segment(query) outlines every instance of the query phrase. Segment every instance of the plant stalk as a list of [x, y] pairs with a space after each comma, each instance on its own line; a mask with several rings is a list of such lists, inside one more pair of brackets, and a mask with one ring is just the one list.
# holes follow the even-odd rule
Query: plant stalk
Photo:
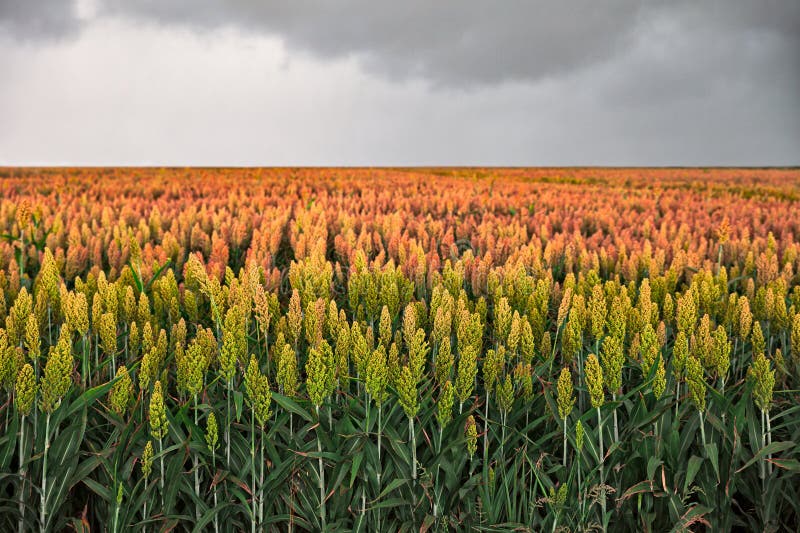
[[19, 508], [20, 516], [18, 524], [18, 533], [24, 533], [24, 520], [26, 508], [25, 501], [25, 489], [27, 472], [24, 463], [25, 430], [26, 416], [22, 415], [21, 418], [19, 445], [20, 484], [21, 483], [19, 502]]
[[49, 411], [46, 416], [45, 437], [42, 472], [42, 487], [40, 513], [40, 525], [43, 531], [47, 531], [47, 524], [46, 520], [47, 516], [46, 500], [47, 490], [47, 477], [48, 455], [50, 444], [50, 436], [49, 432], [50, 428], [50, 420], [51, 416]]

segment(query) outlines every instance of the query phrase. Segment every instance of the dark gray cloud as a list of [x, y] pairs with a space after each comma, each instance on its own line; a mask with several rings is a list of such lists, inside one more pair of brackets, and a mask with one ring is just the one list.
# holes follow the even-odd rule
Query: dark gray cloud
[[75, 3], [69, 0], [0, 0], [0, 35], [5, 33], [20, 41], [27, 42], [43, 40], [47, 41], [56, 40], [69, 36], [75, 36], [80, 29], [81, 25]]
[[190, 0], [114, 0], [44, 1], [0, 0], [0, 71], [10, 74], [0, 88], [0, 162], [259, 164], [797, 164], [800, 142], [800, 3], [796, 0], [673, 0], [668, 2], [631, 0], [544, 2], [411, 1], [386, 3], [363, 0], [277, 2]]
[[478, 2], [474, 1], [432, 2], [425, 0], [377, 3], [371, 0], [349, 0], [337, 2], [288, 2], [181, 0], [171, 2], [108, 0], [103, 8], [106, 13], [136, 17], [140, 20], [165, 25], [187, 25], [200, 31], [228, 27], [279, 36], [290, 49], [301, 50], [321, 58], [355, 57], [370, 71], [392, 78], [414, 77], [453, 85], [537, 79], [605, 59], [626, 43], [641, 11], [638, 2], [616, 0], [604, 3], [601, 9], [595, 0], [580, 0], [563, 3], [535, 1]]

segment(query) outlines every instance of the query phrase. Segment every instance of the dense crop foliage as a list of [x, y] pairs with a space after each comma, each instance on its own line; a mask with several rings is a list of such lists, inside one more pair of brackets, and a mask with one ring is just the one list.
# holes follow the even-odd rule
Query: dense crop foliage
[[273, 170], [5, 169], [0, 181], [0, 529], [275, 531], [525, 530], [702, 531], [794, 529], [800, 520], [800, 243], [800, 173], [794, 170], [354, 169]]

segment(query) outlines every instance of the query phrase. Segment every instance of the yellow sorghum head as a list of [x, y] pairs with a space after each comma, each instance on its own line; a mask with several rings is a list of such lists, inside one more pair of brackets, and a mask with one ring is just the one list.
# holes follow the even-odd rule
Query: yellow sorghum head
[[72, 382], [71, 374], [73, 366], [71, 335], [67, 327], [63, 327], [58, 341], [55, 347], [51, 347], [41, 383], [41, 410], [46, 413], [52, 413], [58, 406], [62, 398], [66, 395]]
[[205, 439], [209, 450], [213, 453], [217, 449], [219, 445], [218, 440], [218, 426], [215, 414], [212, 410], [207, 419]]
[[309, 301], [306, 307], [303, 319], [304, 332], [306, 341], [310, 345], [316, 345], [322, 341], [323, 337], [325, 304], [322, 298], [314, 301]]
[[614, 297], [609, 311], [607, 317], [607, 327], [609, 336], [616, 337], [619, 339], [624, 339], [626, 330], [627, 323], [626, 319], [627, 313], [626, 300], [620, 295]]
[[738, 323], [739, 327], [738, 334], [742, 341], [746, 340], [750, 334], [753, 321], [752, 313], [750, 307], [749, 299], [745, 296], [741, 296], [739, 299], [739, 310]]
[[[285, 395], [291, 397], [296, 395], [298, 383], [297, 355], [291, 345], [284, 343], [277, 362], [278, 369], [276, 378], [279, 386]], [[276, 345], [276, 351], [279, 349]]]
[[35, 374], [32, 366], [26, 363], [16, 376], [14, 402], [19, 414], [23, 416], [28, 416], [32, 409], [36, 393], [37, 387]]
[[593, 287], [591, 297], [589, 303], [589, 317], [591, 321], [591, 331], [593, 339], [598, 339], [602, 338], [604, 331], [607, 311], [605, 294], [601, 285], [598, 284]]
[[320, 347], [322, 354], [325, 367], [325, 378], [326, 396], [332, 396], [336, 391], [337, 386], [336, 373], [336, 363], [333, 350], [326, 340], [320, 342]]
[[98, 327], [101, 341], [105, 353], [109, 355], [116, 353], [117, 347], [117, 326], [115, 316], [111, 313], [103, 313], [100, 318]]
[[497, 400], [499, 408], [502, 412], [507, 413], [511, 410], [514, 400], [514, 391], [512, 379], [510, 374], [506, 374], [505, 378], [497, 387]]
[[[19, 363], [22, 359], [17, 357], [17, 348], [8, 344], [8, 338], [5, 330], [0, 329], [0, 386], [8, 390], [13, 387], [19, 368]], [[2, 294], [0, 294], [0, 302], [2, 299]]]
[[230, 382], [233, 378], [237, 363], [245, 360], [247, 349], [246, 317], [241, 307], [237, 305], [229, 308], [225, 316], [222, 334], [222, 344], [219, 356], [219, 365], [221, 373], [226, 382]]
[[336, 375], [341, 379], [346, 379], [349, 374], [349, 358], [351, 350], [351, 331], [346, 322], [340, 325], [337, 318], [337, 324], [331, 327], [337, 330], [335, 345]]
[[532, 365], [521, 362], [517, 364], [514, 370], [514, 376], [516, 385], [522, 392], [522, 396], [525, 402], [530, 402], [533, 398], [533, 392]]
[[166, 409], [163, 396], [161, 381], [156, 381], [154, 387], [150, 400], [149, 409], [149, 414], [150, 432], [152, 437], [158, 440], [162, 439], [167, 433], [169, 423], [166, 414]]
[[570, 364], [575, 357], [579, 352], [581, 348], [581, 333], [580, 320], [570, 312], [570, 316], [567, 321], [564, 329], [562, 341], [562, 351], [561, 349], [562, 360], [564, 364]]
[[250, 402], [253, 413], [260, 426], [263, 428], [271, 415], [271, 411], [270, 407], [272, 394], [269, 383], [268, 376], [261, 373], [258, 363], [254, 355], [251, 355], [249, 364], [245, 373], [245, 386]]
[[560, 328], [566, 319], [570, 309], [572, 303], [572, 299], [573, 291], [571, 287], [567, 287], [565, 290], [560, 303], [557, 316], [557, 327]]
[[437, 403], [437, 419], [441, 428], [445, 428], [452, 418], [452, 411], [454, 400], [454, 392], [452, 384], [448, 379], [442, 387]]
[[378, 330], [379, 334], [379, 339], [381, 346], [382, 344], [387, 350], [392, 340], [392, 323], [388, 307], [384, 305], [381, 311]]
[[769, 411], [771, 406], [774, 386], [775, 382], [774, 371], [770, 369], [770, 362], [763, 352], [755, 353], [755, 355], [748, 371], [748, 376], [753, 383], [753, 398], [758, 408], [763, 411]]
[[652, 387], [656, 399], [659, 399], [663, 394], [665, 390], [666, 386], [666, 371], [664, 363], [663, 358], [659, 357], [653, 382]]
[[[400, 360], [399, 349], [397, 343], [393, 342], [389, 348], [387, 360], [388, 378], [388, 384], [393, 387], [397, 387], [402, 365]], [[383, 345], [379, 345], [379, 347]]]
[[697, 309], [695, 301], [691, 291], [688, 291], [678, 298], [677, 313], [677, 317], [676, 318], [678, 330], [683, 332], [690, 336], [694, 331], [697, 320]]
[[527, 318], [523, 318], [522, 323], [520, 339], [520, 343], [519, 343], [522, 360], [525, 364], [531, 364], [535, 353], [535, 340], [531, 325]]
[[417, 330], [417, 311], [416, 307], [413, 303], [409, 303], [404, 310], [403, 317], [403, 338], [407, 348], [409, 351], [414, 336]]
[[664, 298], [664, 301], [662, 307], [662, 315], [665, 322], [669, 324], [673, 323], [675, 316], [675, 306], [673, 298], [671, 294], [667, 293]]
[[494, 389], [495, 383], [502, 372], [505, 361], [504, 352], [502, 349], [495, 350], [490, 348], [487, 352], [482, 365], [482, 373], [485, 391], [488, 393]]
[[436, 357], [436, 381], [440, 386], [451, 379], [452, 368], [453, 364], [453, 358], [449, 335], [440, 343]]
[[88, 302], [85, 294], [79, 292], [77, 293], [72, 293], [69, 298], [68, 315], [67, 314], [69, 326], [82, 336], [87, 334], [89, 327]]
[[660, 353], [660, 346], [657, 336], [650, 323], [646, 323], [643, 328], [640, 337], [640, 348], [642, 357], [641, 362], [644, 376], [648, 376], [652, 367]]
[[287, 319], [287, 340], [294, 345], [300, 340], [300, 336], [302, 331], [303, 321], [300, 292], [296, 289], [294, 289], [291, 296], [286, 317]]
[[506, 345], [509, 351], [510, 356], [515, 356], [520, 343], [522, 331], [521, 332], [522, 322], [519, 313], [515, 310], [513, 314]]
[[412, 418], [416, 416], [419, 406], [418, 401], [416, 384], [410, 368], [407, 365], [402, 367], [397, 385], [398, 399], [407, 417]]
[[433, 338], [435, 342], [440, 343], [450, 338], [452, 327], [452, 323], [453, 321], [451, 312], [450, 312], [443, 307], [439, 307], [436, 312], [434, 319]]
[[13, 346], [18, 344], [24, 335], [28, 317], [31, 313], [33, 308], [33, 301], [27, 290], [27, 288], [23, 286], [16, 298], [6, 318], [6, 328], [8, 339], [8, 344]]
[[368, 359], [366, 369], [365, 384], [367, 392], [375, 403], [380, 406], [385, 400], [387, 395], [386, 388], [388, 381], [388, 373], [386, 352], [383, 346], [379, 346], [378, 348], [372, 351]]
[[471, 415], [466, 419], [465, 428], [465, 434], [466, 438], [467, 450], [470, 456], [470, 459], [472, 459], [477, 449], [477, 428], [475, 420], [473, 415]]
[[766, 345], [762, 329], [760, 324], [757, 320], [753, 326], [752, 330], [751, 339], [752, 347], [754, 356], [760, 354], [764, 354], [766, 349]]
[[559, 415], [561, 419], [566, 420], [573, 408], [575, 403], [575, 399], [573, 393], [573, 385], [570, 371], [568, 367], [564, 367], [561, 371], [557, 384], [557, 400]]
[[602, 372], [607, 390], [613, 394], [617, 393], [621, 387], [622, 383], [622, 370], [625, 359], [622, 344], [620, 339], [614, 336], [609, 336], [603, 340], [601, 357], [602, 367]]
[[676, 337], [673, 347], [673, 356], [672, 360], [673, 370], [676, 379], [680, 380], [683, 374], [689, 352], [689, 343], [685, 332], [679, 331]]
[[[593, 408], [600, 408], [604, 403], [604, 398], [603, 383], [604, 381], [602, 369], [596, 355], [594, 354], [589, 354], [585, 362], [584, 368], [584, 372], [587, 388], [590, 395], [591, 403]], [[560, 387], [560, 379], [559, 384]]]
[[706, 385], [702, 365], [699, 359], [691, 355], [686, 359], [686, 379], [689, 389], [690, 397], [697, 410], [701, 412], [705, 412], [706, 400]]
[[323, 353], [321, 348], [314, 347], [310, 347], [305, 367], [306, 375], [306, 387], [309, 398], [313, 405], [318, 408], [322, 405], [327, 395], [327, 388], [326, 384], [327, 378], [327, 371]]
[[425, 338], [425, 332], [422, 328], [418, 328], [412, 337], [409, 346], [409, 352], [408, 356], [409, 364], [415, 383], [419, 383], [423, 376], [425, 369], [425, 365], [429, 351], [429, 346]]
[[785, 361], [783, 357], [781, 349], [777, 348], [773, 355], [773, 360], [775, 365], [775, 369], [779, 378], [786, 376], [787, 372]]
[[461, 351], [458, 363], [455, 384], [457, 396], [462, 405], [470, 397], [472, 393], [477, 372], [477, 349], [471, 346], [467, 346]]
[[146, 480], [152, 472], [153, 452], [153, 448], [152, 441], [148, 440], [143, 451], [141, 459], [142, 468], [142, 472]]
[[498, 300], [495, 309], [494, 334], [496, 343], [506, 343], [509, 335], [512, 319], [512, 311], [507, 298], [504, 296]]
[[109, 394], [109, 401], [113, 410], [119, 415], [123, 415], [127, 410], [131, 402], [133, 395], [133, 384], [128, 372], [126, 366], [122, 365], [117, 370], [116, 377], [116, 381], [112, 387]]
[[31, 361], [37, 360], [40, 356], [40, 336], [39, 321], [37, 317], [33, 312], [28, 317], [25, 327], [25, 345], [28, 351], [28, 356]]
[[540, 358], [546, 359], [550, 357], [552, 349], [552, 343], [550, 333], [551, 332], [547, 331], [542, 335], [540, 346]]
[[359, 377], [364, 379], [369, 358], [371, 354], [371, 351], [368, 347], [367, 341], [360, 329], [359, 323], [356, 319], [351, 326], [351, 332], [352, 358], [354, 366]]
[[713, 336], [713, 359], [717, 376], [725, 380], [730, 364], [731, 344], [728, 339], [727, 332], [723, 326], [719, 325], [716, 329]]

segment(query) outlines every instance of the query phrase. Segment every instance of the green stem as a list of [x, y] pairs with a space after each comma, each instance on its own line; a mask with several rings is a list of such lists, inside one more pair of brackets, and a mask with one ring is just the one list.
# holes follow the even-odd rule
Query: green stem
[[[771, 424], [769, 412], [765, 409], [764, 414], [766, 422], [767, 434], [767, 444], [770, 445], [772, 444], [771, 433]], [[772, 472], [771, 453], [767, 455], [767, 459], [768, 463], [767, 464], [768, 472], [771, 476]]]
[[701, 424], [700, 424], [702, 444], [705, 448], [706, 441], [705, 434], [704, 421], [703, 412], [701, 411], [700, 410], [699, 415]]
[[251, 532], [255, 533], [256, 529], [257, 513], [257, 497], [255, 463], [255, 416], [251, 409], [251, 432], [250, 436], [251, 446], [251, 481], [252, 501]]
[[[200, 488], [199, 463], [196, 452], [193, 456], [194, 479], [196, 496], [200, 499]], [[195, 428], [198, 428], [198, 402], [197, 393], [194, 396], [194, 418]], [[200, 521], [200, 510], [199, 506], [195, 506], [196, 521]]]
[[[113, 533], [117, 533], [119, 529], [119, 518], [120, 504], [118, 500], [117, 500], [115, 495], [114, 517], [113, 524]], [[119, 486], [118, 489], [119, 491]]]
[[231, 438], [230, 434], [231, 418], [231, 404], [230, 400], [232, 393], [232, 379], [227, 380], [227, 392], [226, 397], [227, 405], [226, 428], [225, 432], [226, 448], [226, 463], [228, 468], [230, 469], [230, 442]]
[[[148, 517], [147, 508], [147, 497], [143, 498], [143, 521], [147, 521]], [[144, 482], [144, 490], [145, 494], [147, 493], [148, 483], [147, 477], [145, 477]], [[143, 527], [143, 531], [146, 531], [146, 527]]]
[[47, 531], [47, 524], [46, 520], [47, 516], [46, 500], [47, 490], [47, 471], [48, 455], [50, 444], [49, 432], [50, 428], [50, 413], [48, 412], [46, 416], [45, 436], [45, 440], [43, 456], [42, 479], [41, 508], [40, 506], [40, 525], [43, 531]]
[[485, 429], [483, 441], [483, 463], [485, 468], [488, 468], [488, 433], [489, 435], [488, 426], [489, 422], [488, 418], [489, 404], [489, 391], [488, 388], [486, 392], [485, 413], [484, 417]]
[[600, 498], [602, 511], [601, 524], [605, 524], [606, 504], [605, 490], [604, 463], [603, 426], [600, 407], [597, 407], [599, 437], [600, 467], [601, 487]]
[[567, 443], [566, 422], [566, 418], [564, 418], [563, 421], [563, 465], [566, 469], [567, 451]]
[[26, 416], [22, 415], [21, 418], [19, 445], [19, 454], [20, 476], [21, 484], [19, 500], [19, 509], [20, 515], [18, 525], [18, 533], [24, 533], [24, 520], [26, 507], [25, 502], [26, 469], [24, 465], [25, 428]]
[[[216, 472], [215, 451], [212, 447], [211, 451], [212, 459], [212, 469], [214, 473], [212, 477], [213, 493], [214, 506], [216, 508], [218, 504], [218, 500], [217, 487], [213, 480], [216, 478]], [[215, 513], [214, 518], [214, 527], [215, 533], [219, 533], [219, 529], [218, 514]]]
[[[377, 471], [378, 499], [381, 491], [381, 478], [382, 474], [381, 451], [381, 427], [382, 405], [378, 403], [378, 414], [377, 437], [378, 444], [377, 449], [378, 462]], [[377, 531], [381, 531], [380, 508], [377, 509]]]
[[158, 440], [159, 449], [160, 469], [160, 490], [161, 494], [162, 506], [163, 508], [164, 502], [165, 475], [164, 467], [163, 450], [163, 445], [162, 440], [160, 437]]
[[321, 527], [323, 531], [325, 530], [326, 518], [325, 507], [324, 468], [322, 456], [322, 447], [319, 432], [321, 429], [319, 411], [319, 406], [316, 406], [316, 412], [318, 420], [317, 433], [317, 446], [319, 455], [318, 460], [319, 473], [318, 480], [320, 499], [319, 507]]
[[263, 427], [260, 437], [260, 463], [259, 486], [259, 523], [262, 529], [264, 528], [264, 468], [265, 464], [264, 455], [264, 438]]

